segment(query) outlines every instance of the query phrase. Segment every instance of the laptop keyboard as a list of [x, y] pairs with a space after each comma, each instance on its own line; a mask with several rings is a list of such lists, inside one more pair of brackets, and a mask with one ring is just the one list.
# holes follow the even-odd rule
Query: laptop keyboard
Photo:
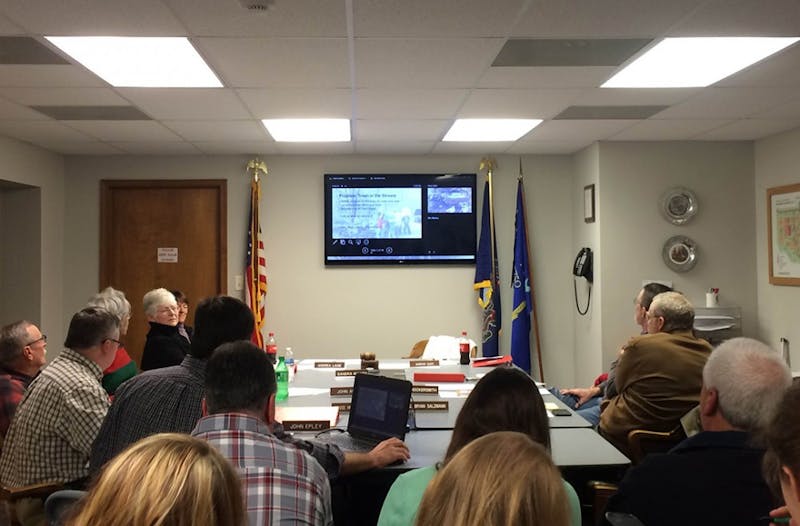
[[377, 441], [354, 437], [346, 433], [328, 434], [324, 441], [332, 443], [340, 447], [341, 449], [351, 451], [369, 451], [375, 447], [378, 443]]

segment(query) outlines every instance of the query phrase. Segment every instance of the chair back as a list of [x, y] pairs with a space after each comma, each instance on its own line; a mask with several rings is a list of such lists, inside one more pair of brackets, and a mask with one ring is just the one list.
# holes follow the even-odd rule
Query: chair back
[[82, 498], [86, 495], [87, 491], [73, 490], [66, 489], [57, 491], [51, 494], [46, 500], [44, 505], [48, 526], [62, 526], [69, 510]]
[[640, 429], [636, 429], [629, 432], [628, 436], [629, 450], [632, 456], [632, 460], [634, 464], [640, 463], [645, 456], [652, 453], [665, 453], [671, 449], [687, 437], [681, 425], [679, 425], [669, 432], [662, 432]]

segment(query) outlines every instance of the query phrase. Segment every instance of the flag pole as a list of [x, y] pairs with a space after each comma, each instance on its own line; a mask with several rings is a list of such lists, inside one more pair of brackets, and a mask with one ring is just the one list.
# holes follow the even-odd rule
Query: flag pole
[[539, 333], [538, 320], [536, 305], [534, 280], [534, 276], [531, 270], [531, 260], [529, 242], [530, 244], [530, 238], [528, 234], [527, 219], [526, 200], [525, 195], [521, 156], [519, 159], [519, 172], [518, 179], [521, 191], [523, 204], [523, 223], [525, 234], [525, 238], [528, 243], [526, 244], [527, 262], [527, 274], [529, 278], [531, 291], [530, 295], [531, 303], [531, 311], [538, 363], [540, 376], [539, 380], [543, 382], [545, 381], [543, 369], [542, 352]]
[[490, 276], [493, 286], [497, 283], [496, 266], [497, 259], [495, 233], [495, 223], [493, 199], [493, 171], [497, 164], [494, 158], [486, 157], [481, 160], [480, 165], [480, 170], [487, 169], [487, 174], [489, 197], [489, 215], [491, 251], [492, 263]]

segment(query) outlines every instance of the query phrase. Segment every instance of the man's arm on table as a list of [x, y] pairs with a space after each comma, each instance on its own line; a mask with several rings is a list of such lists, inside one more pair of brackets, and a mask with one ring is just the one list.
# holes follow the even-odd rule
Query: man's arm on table
[[395, 438], [391, 438], [381, 442], [370, 451], [366, 453], [346, 452], [344, 457], [344, 461], [339, 475], [350, 475], [371, 469], [380, 468], [391, 464], [398, 461], [407, 461], [410, 457], [409, 450], [402, 440]]

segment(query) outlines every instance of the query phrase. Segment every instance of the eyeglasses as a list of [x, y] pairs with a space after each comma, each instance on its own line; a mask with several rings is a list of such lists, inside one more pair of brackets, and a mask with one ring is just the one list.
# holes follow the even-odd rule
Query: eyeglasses
[[110, 341], [115, 343], [119, 346], [122, 346], [122, 342], [118, 340], [111, 338], [107, 338], [103, 341]]
[[176, 306], [163, 306], [165, 307], [160, 307], [155, 311], [159, 314], [173, 313], [177, 313], [178, 311], [178, 307]]
[[45, 343], [46, 345], [47, 340], [47, 336], [44, 334], [42, 334], [41, 337], [26, 344], [23, 346], [26, 347], [31, 346], [41, 341]]

